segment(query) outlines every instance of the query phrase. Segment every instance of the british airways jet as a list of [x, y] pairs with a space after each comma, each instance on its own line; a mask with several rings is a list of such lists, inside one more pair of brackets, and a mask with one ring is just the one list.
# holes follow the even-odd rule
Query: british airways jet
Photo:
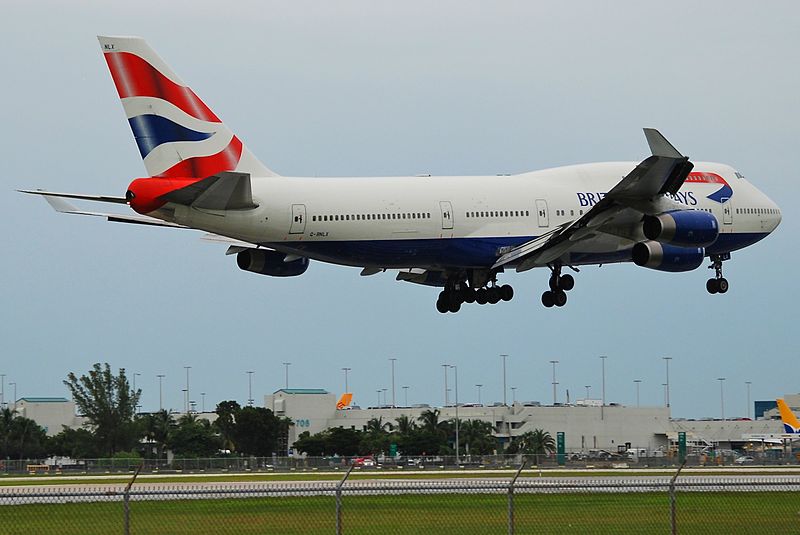
[[[545, 307], [563, 307], [576, 280], [565, 269], [578, 273], [580, 266], [634, 261], [640, 267], [669, 272], [694, 271], [709, 257], [714, 276], [705, 284], [709, 294], [726, 293], [730, 287], [721, 268], [732, 252], [754, 244], [775, 230], [782, 218], [779, 207], [728, 164], [690, 162], [655, 129], [644, 129], [651, 154], [641, 162], [592, 163], [503, 176], [312, 178], [279, 176], [259, 161], [240, 140], [140, 37], [100, 37], [99, 41], [148, 175], [131, 181], [124, 196], [85, 195], [37, 190], [21, 190], [44, 196], [56, 210], [67, 213], [103, 216], [110, 221], [203, 230], [206, 239], [227, 243], [241, 270], [279, 277], [303, 275], [312, 260], [362, 268], [361, 276], [397, 269], [399, 280], [442, 288], [435, 305], [440, 312], [458, 312], [463, 303], [493, 304], [513, 298], [513, 289], [497, 280], [506, 270], [526, 271], [539, 266], [550, 270], [549, 286], [540, 298]], [[79, 210], [67, 198], [129, 205], [137, 214], [119, 214]]]

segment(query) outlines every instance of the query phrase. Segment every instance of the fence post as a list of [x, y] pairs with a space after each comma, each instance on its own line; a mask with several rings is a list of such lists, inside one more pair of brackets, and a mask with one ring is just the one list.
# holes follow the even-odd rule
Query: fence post
[[513, 535], [515, 526], [514, 517], [514, 501], [513, 497], [515, 484], [521, 472], [527, 463], [527, 459], [523, 459], [522, 463], [516, 472], [509, 484], [508, 491], [508, 534]]
[[686, 463], [685, 459], [678, 468], [678, 469], [670, 481], [669, 487], [670, 509], [671, 531], [672, 535], [677, 535], [676, 508], [676, 503], [675, 482]]
[[130, 490], [143, 466], [144, 466], [143, 461], [137, 468], [132, 478], [126, 486], [124, 491], [123, 498], [124, 526], [124, 535], [130, 535], [130, 505], [129, 507]]
[[342, 525], [341, 510], [342, 502], [341, 498], [342, 494], [342, 488], [345, 482], [349, 476], [355, 465], [351, 464], [344, 476], [337, 485], [335, 494], [336, 496], [336, 535], [342, 535]]

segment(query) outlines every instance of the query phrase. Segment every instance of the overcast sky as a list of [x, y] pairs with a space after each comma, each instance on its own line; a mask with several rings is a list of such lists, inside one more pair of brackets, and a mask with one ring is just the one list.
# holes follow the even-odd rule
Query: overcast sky
[[[69, 372], [84, 373], [98, 360], [140, 374], [144, 410], [158, 409], [158, 374], [164, 374], [164, 406], [181, 410], [186, 365], [191, 365], [191, 399], [206, 391], [206, 409], [223, 399], [247, 400], [247, 370], [252, 370], [255, 399], [284, 385], [282, 361], [290, 361], [290, 386], [344, 391], [342, 367], [351, 367], [350, 387], [361, 406], [377, 403], [377, 389], [391, 388], [389, 357], [396, 357], [397, 399], [407, 384], [410, 404], [443, 402], [443, 361], [459, 365], [459, 400], [474, 401], [479, 382], [484, 403], [502, 399], [501, 353], [508, 353], [508, 383], [519, 400], [552, 401], [550, 360], [558, 359], [559, 401], [601, 392], [601, 355], [606, 355], [606, 400], [635, 405], [634, 379], [641, 379], [641, 404], [663, 404], [664, 355], [672, 356], [670, 374], [673, 414], [680, 417], [720, 416], [719, 377], [725, 377], [725, 415], [746, 415], [745, 381], [752, 381], [752, 399], [770, 399], [798, 390], [797, 317], [798, 191], [800, 3], [794, 2], [559, 2], [245, 2], [222, 6], [219, 2], [5, 2], [0, 23], [3, 181], [0, 209], [4, 215], [0, 341], [0, 373], [18, 386], [18, 396], [66, 396], [62, 381]], [[732, 290], [724, 296], [706, 294], [707, 269], [672, 275], [623, 264], [583, 268], [565, 309], [544, 309], [538, 301], [549, 274], [543, 269], [501, 277], [517, 291], [512, 303], [465, 307], [456, 315], [435, 312], [436, 289], [398, 282], [388, 273], [362, 279], [356, 269], [314, 263], [301, 278], [279, 279], [241, 272], [222, 246], [201, 242], [196, 232], [107, 223], [100, 219], [55, 214], [43, 200], [14, 192], [21, 187], [119, 195], [144, 169], [96, 40], [96, 34], [142, 35], [267, 165], [282, 175], [308, 176], [514, 173], [580, 162], [644, 159], [649, 153], [641, 127], [658, 127], [679, 150], [695, 159], [732, 164], [783, 208], [783, 222], [777, 232], [724, 264]]]

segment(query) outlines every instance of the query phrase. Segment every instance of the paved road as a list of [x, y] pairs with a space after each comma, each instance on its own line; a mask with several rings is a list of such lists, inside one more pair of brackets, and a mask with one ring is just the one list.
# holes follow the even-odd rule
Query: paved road
[[[261, 497], [334, 495], [338, 481], [297, 481], [138, 483], [131, 489], [131, 500], [163, 500]], [[526, 477], [518, 479], [515, 493], [565, 493], [569, 492], [606, 493], [666, 492], [671, 476], [662, 475], [642, 476], [566, 477]], [[471, 493], [507, 493], [509, 480], [496, 478], [473, 478], [427, 479], [359, 479], [346, 482], [343, 491], [345, 495]], [[0, 487], [0, 506], [30, 503], [53, 503], [111, 501], [122, 500], [125, 485], [116, 483], [99, 484], [71, 484], [12, 486]], [[679, 492], [704, 491], [785, 491], [800, 492], [800, 475], [775, 475], [744, 474], [740, 475], [716, 475], [685, 477], [677, 482]]]

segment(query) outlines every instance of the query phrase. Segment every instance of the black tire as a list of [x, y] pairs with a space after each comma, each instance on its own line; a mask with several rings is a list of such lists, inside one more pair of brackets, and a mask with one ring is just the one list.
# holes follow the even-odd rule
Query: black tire
[[726, 278], [721, 278], [717, 280], [718, 291], [721, 295], [722, 294], [726, 293], [729, 289], [729, 284]]
[[708, 279], [706, 284], [706, 288], [709, 294], [715, 294], [719, 292], [719, 287], [718, 280], [713, 278], [712, 279]]
[[573, 289], [575, 284], [575, 281], [573, 276], [569, 274], [565, 274], [560, 277], [558, 283], [559, 288], [564, 291], [569, 291]]
[[541, 299], [542, 303], [546, 308], [550, 308], [554, 306], [554, 299], [553, 292], [551, 291], [546, 291], [542, 294]]
[[548, 282], [549, 287], [551, 291], [555, 292], [559, 289], [558, 284], [558, 278], [553, 276], [551, 276]]
[[456, 313], [460, 310], [461, 306], [461, 304], [460, 300], [452, 300], [449, 304], [449, 312]]
[[555, 306], [562, 307], [566, 304], [567, 300], [567, 294], [562, 289], [553, 293], [553, 298]]
[[479, 305], [483, 305], [487, 303], [488, 299], [487, 290], [482, 288], [476, 291], [476, 295], [475, 300]]
[[503, 301], [509, 301], [513, 298], [514, 294], [513, 288], [509, 285], [504, 285], [500, 287], [500, 296]]
[[501, 297], [500, 295], [499, 288], [493, 287], [487, 290], [487, 300], [489, 304], [496, 304], [500, 301]]
[[475, 291], [470, 289], [471, 290], [466, 290], [463, 295], [463, 301], [470, 304], [475, 302], [476, 298], [476, 293]]
[[436, 307], [437, 311], [441, 313], [445, 313], [448, 312], [449, 308], [447, 302], [440, 298], [441, 299], [437, 299], [436, 303]]

